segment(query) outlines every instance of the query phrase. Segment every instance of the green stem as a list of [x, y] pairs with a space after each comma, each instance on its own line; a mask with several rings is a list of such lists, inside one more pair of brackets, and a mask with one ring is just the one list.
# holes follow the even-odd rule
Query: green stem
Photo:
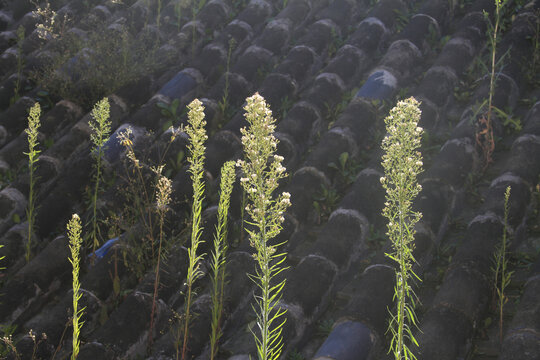
[[157, 298], [159, 285], [159, 278], [160, 264], [161, 254], [163, 235], [163, 227], [164, 217], [163, 219], [164, 214], [160, 214], [159, 234], [159, 242], [157, 263], [155, 273], [154, 290], [153, 297], [151, 314], [150, 323], [149, 339], [148, 346], [148, 350], [150, 350], [152, 346], [153, 336], [154, 320], [156, 305]]
[[[261, 360], [268, 360], [268, 337], [269, 327], [268, 323], [269, 313], [269, 289], [270, 291], [269, 285], [270, 275], [268, 265], [269, 261], [268, 257], [268, 253], [266, 243], [266, 227], [263, 222], [261, 233], [262, 233], [261, 240], [261, 244], [263, 252], [263, 263], [259, 265], [261, 266], [263, 287], [262, 292], [262, 302], [261, 304], [263, 317], [262, 336], [262, 342], [263, 356]], [[264, 210], [262, 214], [266, 213]]]
[[494, 30], [493, 32], [492, 45], [491, 72], [490, 85], [489, 101], [488, 108], [487, 124], [488, 128], [490, 128], [492, 112], [492, 105], [493, 97], [495, 89], [494, 90], [495, 84], [495, 75], [496, 53], [497, 35], [499, 23], [499, 7], [497, 4], [496, 13], [496, 20]]
[[[270, 259], [267, 244], [267, 230], [266, 217], [263, 215], [260, 221], [259, 227], [261, 235], [260, 239], [261, 243], [260, 246], [262, 250], [262, 263], [259, 264], [261, 268], [262, 278], [262, 293], [261, 312], [263, 316], [262, 332], [261, 336], [262, 350], [263, 351], [261, 360], [265, 360], [269, 359], [269, 314], [269, 309], [271, 304], [269, 303], [270, 295], [270, 285], [271, 273], [269, 267]], [[261, 169], [258, 169], [257, 174], [258, 189], [264, 194], [264, 177]], [[262, 214], [267, 214], [267, 207], [263, 200], [258, 207], [262, 212]]]
[[92, 219], [93, 223], [92, 234], [93, 244], [92, 253], [95, 254], [96, 249], [99, 245], [99, 241], [97, 238], [97, 201], [99, 189], [99, 185], [101, 176], [101, 161], [102, 151], [100, 147], [97, 156], [96, 173], [93, 200], [93, 217]]
[[[404, 218], [404, 213], [403, 200], [402, 198], [403, 194], [400, 194], [399, 201], [399, 232], [398, 247], [397, 249], [399, 257], [400, 275], [401, 279], [399, 279], [399, 294], [398, 301], [399, 305], [398, 312], [398, 351], [396, 359], [398, 360], [401, 359], [403, 350], [403, 334], [404, 322], [405, 300], [406, 272], [404, 254], [403, 234]], [[403, 189], [403, 184], [400, 184], [400, 189]]]
[[157, 27], [159, 30], [160, 24], [161, 9], [162, 3], [161, 5], [161, 0], [158, 0], [157, 17]]
[[25, 258], [26, 262], [29, 262], [31, 253], [32, 241], [33, 228], [34, 210], [34, 179], [33, 175], [34, 169], [34, 165], [33, 156], [30, 154], [29, 171], [30, 182], [29, 185], [29, 195], [27, 216], [28, 228], [28, 242], [27, 242]]
[[186, 359], [187, 343], [189, 327], [190, 312], [191, 300], [192, 295], [191, 292], [192, 290], [190, 284], [188, 284], [187, 304], [186, 305], [185, 320], [183, 342], [181, 359], [184, 360]]
[[[143, 223], [147, 230], [147, 237], [150, 242], [151, 246], [151, 258], [153, 263], [155, 257], [154, 244], [154, 237], [153, 232], [154, 230], [152, 222], [152, 215], [150, 211], [145, 209], [151, 209], [151, 202], [148, 195], [145, 184], [144, 179], [140, 167], [136, 165], [137, 172], [140, 184], [141, 184], [143, 196], [144, 196], [144, 205], [137, 201], [139, 210]], [[146, 215], [148, 215], [148, 219], [146, 219]]]
[[215, 261], [214, 268], [213, 280], [212, 304], [213, 302], [212, 313], [211, 353], [210, 358], [212, 360], [216, 358], [217, 352], [217, 344], [219, 336], [222, 307], [222, 295], [223, 285], [220, 286], [219, 282], [222, 281], [221, 276], [221, 271], [219, 265], [221, 259], [221, 255], [218, 248], [216, 248], [216, 252], [214, 260]]
[[195, 7], [194, 5], [192, 12], [192, 52], [192, 60], [196, 59], [195, 58], [195, 34], [196, 36], [195, 22], [196, 14]]
[[202, 176], [202, 172], [194, 176], [193, 186], [194, 192], [194, 201], [192, 210], [193, 216], [193, 222], [191, 238], [192, 243], [189, 252], [189, 261], [190, 261], [187, 278], [188, 292], [186, 298], [186, 306], [183, 344], [182, 351], [182, 360], [186, 359], [187, 344], [189, 335], [190, 309], [192, 300], [192, 287], [194, 282], [198, 277], [198, 268], [197, 264], [198, 260], [197, 254], [197, 250], [199, 243], [199, 233], [201, 217], [202, 199], [202, 195], [200, 191], [200, 177]]
[[[510, 277], [506, 275], [507, 263], [506, 255], [507, 241], [508, 216], [509, 214], [509, 200], [511, 189], [509, 185], [505, 191], [504, 208], [504, 218], [503, 235], [501, 249], [499, 257], [498, 255], [497, 268], [497, 275], [500, 268], [501, 274], [500, 278], [501, 280], [501, 284], [499, 296], [499, 335], [501, 344], [503, 340], [503, 308], [505, 301], [505, 289], [508, 284], [510, 280]], [[494, 286], [498, 286], [496, 282]]]

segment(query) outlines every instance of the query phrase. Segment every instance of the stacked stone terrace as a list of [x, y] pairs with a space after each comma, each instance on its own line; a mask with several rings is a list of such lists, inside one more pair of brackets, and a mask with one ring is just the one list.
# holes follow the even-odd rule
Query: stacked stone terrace
[[[499, 115], [493, 124], [497, 140], [493, 161], [485, 172], [477, 145], [478, 104], [489, 96], [489, 76], [477, 65], [488, 56], [488, 30], [483, 12], [493, 15], [494, 1], [312, 0], [207, 0], [193, 19], [189, 10], [179, 26], [173, 21], [177, 0], [162, 1], [160, 24], [156, 24], [157, 1], [56, 0], [50, 6], [71, 19], [69, 31], [83, 38], [100, 28], [114, 36], [125, 30], [141, 42], [151, 34], [156, 41], [156, 65], [109, 96], [113, 132], [106, 146], [106, 173], [115, 174], [102, 197], [101, 209], [118, 214], [124, 209], [119, 189], [124, 188], [124, 150], [116, 136], [130, 126], [135, 149], [150, 164], [158, 163], [173, 134], [162, 108], [178, 105], [178, 114], [196, 97], [203, 101], [209, 132], [205, 164], [208, 193], [204, 211], [203, 252], [210, 253], [217, 209], [216, 192], [221, 165], [242, 156], [240, 129], [246, 125], [243, 108], [245, 98], [258, 91], [268, 101], [277, 121], [276, 135], [289, 177], [280, 188], [291, 193], [291, 205], [278, 241], [286, 241], [286, 287], [279, 306], [288, 310], [284, 334], [284, 359], [388, 359], [388, 310], [393, 303], [394, 266], [385, 255], [390, 248], [381, 211], [384, 204], [380, 143], [384, 133], [384, 118], [397, 99], [413, 96], [423, 103], [421, 123], [427, 135], [422, 148], [425, 170], [420, 179], [423, 189], [414, 206], [424, 215], [416, 230], [415, 271], [424, 281], [414, 286], [418, 296], [417, 359], [537, 359], [540, 352], [540, 222], [539, 218], [540, 132], [540, 80], [530, 69], [536, 55], [540, 1], [513, 2], [497, 53], [510, 52], [498, 74], [494, 105], [520, 117], [521, 128], [515, 129]], [[29, 188], [25, 153], [28, 109], [42, 96], [42, 89], [31, 81], [32, 75], [57, 50], [53, 40], [38, 37], [33, 3], [19, 0], [0, 0], [0, 195], [0, 239], [3, 271], [0, 304], [0, 324], [16, 326], [14, 336], [21, 354], [31, 356], [33, 345], [28, 330], [48, 335], [38, 346], [37, 358], [68, 357], [71, 350], [71, 328], [66, 329], [71, 305], [71, 267], [64, 227], [73, 212], [89, 215], [85, 191], [93, 182], [88, 105], [50, 95], [51, 103], [42, 115], [40, 159], [34, 257], [26, 264], [24, 251], [27, 229], [25, 212]], [[173, 180], [173, 204], [167, 219], [167, 232], [176, 239], [162, 268], [155, 332], [148, 334], [155, 274], [150, 270], [138, 278], [122, 259], [122, 253], [141, 233], [137, 224], [105, 244], [97, 261], [86, 260], [81, 275], [85, 312], [80, 359], [175, 359], [187, 264], [190, 181], [185, 162], [172, 166], [179, 152], [187, 153], [187, 137], [183, 133], [171, 143], [166, 165]], [[256, 321], [251, 306], [255, 286], [245, 274], [254, 272], [252, 249], [241, 229], [242, 192], [236, 187], [231, 201], [229, 271], [220, 359], [243, 360], [257, 355], [250, 328]], [[513, 279], [501, 345], [493, 302], [493, 255], [503, 232], [503, 193], [511, 185], [510, 224]], [[209, 359], [210, 283], [208, 273], [199, 281], [189, 348], [189, 358]], [[16, 30], [23, 25], [26, 35], [19, 51]], [[229, 99], [226, 113], [219, 110], [225, 93]], [[178, 127], [187, 120], [183, 113], [172, 126]], [[25, 61], [22, 73], [17, 70], [19, 57]], [[147, 353], [148, 336], [153, 338], [153, 348]], [[84, 89], [84, 80], [73, 77], [73, 81]], [[120, 279], [120, 292], [113, 282], [115, 275]], [[21, 96], [13, 103], [17, 83]]]

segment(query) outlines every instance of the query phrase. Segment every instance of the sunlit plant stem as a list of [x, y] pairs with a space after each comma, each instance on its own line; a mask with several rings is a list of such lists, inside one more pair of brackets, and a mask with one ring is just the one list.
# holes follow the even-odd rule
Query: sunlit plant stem
[[187, 355], [187, 346], [189, 335], [189, 327], [192, 314], [191, 309], [193, 285], [196, 280], [202, 276], [200, 265], [203, 255], [197, 255], [198, 246], [202, 243], [201, 237], [202, 229], [201, 224], [202, 202], [204, 198], [204, 189], [205, 187], [203, 179], [204, 171], [205, 147], [204, 142], [208, 139], [204, 127], [207, 121], [204, 121], [204, 109], [201, 102], [196, 98], [188, 106], [189, 110], [188, 115], [188, 126], [184, 129], [190, 140], [188, 147], [190, 154], [188, 161], [190, 165], [189, 171], [191, 175], [193, 190], [192, 219], [191, 245], [188, 251], [188, 256], [189, 260], [186, 280], [187, 290], [185, 298], [185, 306], [183, 340], [182, 352], [181, 359], [185, 360]]
[[226, 256], [228, 248], [227, 241], [227, 225], [231, 194], [235, 178], [234, 161], [229, 161], [224, 164], [221, 171], [220, 197], [218, 207], [218, 222], [214, 239], [214, 248], [211, 260], [212, 282], [212, 314], [211, 335], [210, 339], [211, 351], [210, 359], [215, 360], [218, 350], [218, 342], [222, 334], [221, 326], [224, 302], [224, 291]]
[[156, 209], [159, 220], [159, 241], [157, 257], [157, 263], [155, 269], [155, 273], [154, 288], [149, 330], [148, 339], [148, 350], [150, 350], [152, 345], [153, 337], [154, 321], [157, 298], [158, 298], [158, 292], [160, 277], [160, 267], [163, 243], [163, 227], [166, 213], [168, 210], [168, 206], [171, 200], [172, 186], [171, 181], [166, 176], [160, 175], [156, 188]]
[[79, 309], [79, 301], [81, 298], [79, 277], [80, 265], [80, 249], [82, 244], [81, 231], [81, 222], [78, 215], [74, 214], [68, 223], [67, 226], [69, 241], [69, 246], [71, 253], [71, 257], [69, 260], [72, 265], [72, 269], [73, 311], [72, 319], [73, 327], [73, 334], [72, 341], [73, 349], [71, 357], [71, 360], [75, 360], [79, 354], [80, 342], [79, 336], [82, 325], [81, 319], [84, 309], [85, 308]]
[[503, 234], [501, 243], [495, 253], [495, 261], [496, 267], [494, 271], [495, 275], [495, 287], [497, 292], [498, 298], [499, 322], [499, 338], [502, 344], [503, 336], [503, 313], [504, 305], [508, 299], [505, 293], [505, 289], [510, 283], [513, 272], [508, 272], [508, 260], [507, 256], [508, 238], [508, 228], [509, 202], [511, 188], [509, 185], [505, 190], [504, 199], [504, 215]]
[[91, 231], [92, 247], [92, 253], [95, 253], [96, 249], [99, 245], [98, 232], [97, 205], [100, 188], [100, 183], [102, 179], [102, 160], [104, 153], [104, 146], [109, 137], [111, 130], [111, 122], [109, 119], [110, 109], [110, 105], [107, 98], [104, 98], [95, 105], [91, 113], [93, 120], [88, 123], [92, 131], [91, 140], [94, 145], [93, 151], [93, 155], [95, 159], [94, 188], [91, 201], [92, 203], [92, 227]]

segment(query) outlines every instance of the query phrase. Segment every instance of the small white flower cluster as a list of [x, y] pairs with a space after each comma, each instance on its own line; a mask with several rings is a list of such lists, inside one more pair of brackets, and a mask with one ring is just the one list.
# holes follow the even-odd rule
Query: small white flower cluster
[[165, 176], [160, 176], [157, 185], [156, 190], [156, 200], [158, 211], [165, 212], [167, 207], [171, 200], [172, 186], [170, 179]]
[[97, 103], [92, 110], [91, 115], [94, 121], [89, 121], [88, 125], [92, 129], [91, 139], [96, 149], [98, 149], [103, 146], [108, 139], [108, 137], [111, 131], [110, 110], [110, 105], [108, 99], [104, 98]]
[[169, 143], [173, 143], [178, 136], [183, 132], [184, 132], [184, 129], [182, 125], [176, 128], [175, 127], [171, 125], [168, 129], [167, 131], [170, 132], [171, 136], [170, 135]]
[[195, 98], [188, 106], [188, 124], [185, 128], [185, 132], [190, 138], [188, 149], [190, 155], [187, 160], [190, 165], [189, 172], [191, 173], [191, 177], [194, 189], [201, 186], [204, 172], [205, 149], [206, 151], [205, 142], [208, 138], [205, 128], [206, 124], [204, 112], [204, 108], [201, 101]]
[[[38, 19], [36, 25], [37, 33], [39, 38], [44, 40], [48, 40], [51, 38], [55, 39], [62, 35], [54, 31], [65, 27], [71, 20], [66, 13], [61, 19], [57, 19], [58, 13], [51, 8], [49, 1], [46, 1], [44, 9], [39, 4], [35, 4], [37, 9], [31, 12], [33, 16]], [[61, 20], [58, 23], [57, 20]]]
[[381, 178], [381, 182], [386, 189], [397, 186], [398, 182], [404, 188], [412, 191], [411, 196], [413, 197], [417, 195], [417, 186], [414, 185], [417, 176], [422, 170], [423, 162], [420, 154], [417, 150], [420, 146], [421, 136], [424, 130], [417, 125], [421, 115], [418, 102], [413, 98], [398, 102], [397, 106], [392, 109], [389, 116], [385, 120], [388, 132], [387, 136], [383, 139], [382, 148], [385, 152], [382, 163], [386, 176]]
[[131, 127], [127, 127], [124, 131], [120, 132], [117, 136], [118, 141], [119, 140], [120, 144], [126, 148], [126, 157], [130, 160], [131, 160], [134, 165], [136, 168], [140, 168], [140, 164], [138, 159], [136, 157], [133, 148], [133, 143], [131, 139], [131, 134], [132, 136], [133, 131]]
[[281, 203], [284, 203], [286, 205], [290, 205], [290, 193], [288, 192], [283, 192], [282, 195]]
[[133, 132], [131, 127], [127, 127], [126, 129], [118, 134], [117, 137], [120, 142], [121, 145], [125, 147], [127, 147], [132, 145], [131, 136]]
[[28, 140], [30, 151], [31, 153], [34, 147], [38, 145], [38, 137], [40, 124], [41, 108], [39, 102], [36, 102], [30, 110], [28, 120], [28, 128], [25, 129], [25, 132], [28, 136]]

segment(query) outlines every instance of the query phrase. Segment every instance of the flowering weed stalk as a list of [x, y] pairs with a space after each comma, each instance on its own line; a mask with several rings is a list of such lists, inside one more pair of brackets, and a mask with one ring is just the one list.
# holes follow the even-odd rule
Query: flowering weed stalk
[[382, 143], [382, 148], [385, 152], [382, 158], [382, 164], [386, 176], [381, 178], [381, 182], [386, 192], [386, 203], [382, 213], [388, 220], [387, 233], [392, 243], [392, 252], [386, 255], [397, 263], [395, 291], [394, 298], [397, 302], [397, 312], [391, 315], [389, 327], [392, 337], [389, 352], [393, 352], [396, 360], [416, 358], [405, 342], [405, 338], [418, 346], [410, 327], [416, 324], [416, 316], [414, 312], [415, 295], [410, 284], [411, 279], [420, 280], [411, 268], [415, 262], [413, 254], [414, 245], [415, 225], [421, 217], [421, 213], [412, 210], [412, 202], [421, 190], [421, 186], [417, 182], [417, 176], [422, 170], [422, 156], [417, 150], [420, 146], [421, 137], [423, 130], [417, 125], [421, 114], [418, 101], [411, 97], [407, 100], [398, 102], [397, 106], [393, 108], [385, 119], [387, 134]]
[[35, 188], [37, 179], [34, 174], [40, 151], [36, 149], [38, 142], [38, 130], [40, 126], [40, 121], [41, 109], [39, 104], [37, 101], [29, 111], [28, 122], [28, 127], [25, 131], [28, 136], [29, 151], [24, 155], [27, 155], [29, 160], [28, 164], [29, 172], [29, 185], [28, 206], [26, 211], [28, 227], [28, 240], [26, 244], [25, 259], [28, 263], [31, 257], [32, 237], [34, 231], [35, 213], [36, 208], [35, 199]]
[[[126, 163], [126, 179], [127, 191], [124, 192], [128, 204], [125, 208], [122, 217], [127, 220], [126, 229], [138, 222], [145, 228], [144, 241], [127, 238], [131, 243], [125, 254], [129, 254], [133, 261], [129, 261], [129, 266], [133, 269], [138, 277], [142, 277], [148, 268], [152, 268], [156, 263], [156, 231], [157, 223], [155, 218], [156, 210], [154, 199], [154, 193], [159, 190], [162, 173], [164, 167], [163, 163], [172, 144], [183, 129], [182, 127], [176, 128], [170, 126], [170, 136], [166, 148], [159, 157], [159, 163], [154, 167], [144, 162], [143, 158], [139, 159], [135, 153], [134, 142], [135, 136], [132, 128], [128, 127], [117, 135], [117, 139], [125, 149]], [[152, 184], [148, 185], [149, 172], [154, 173]]]
[[212, 312], [211, 335], [210, 339], [211, 351], [210, 359], [215, 360], [218, 350], [218, 342], [222, 334], [221, 323], [223, 311], [226, 256], [228, 247], [227, 244], [227, 228], [228, 212], [230, 204], [230, 199], [235, 179], [235, 165], [233, 161], [229, 161], [224, 164], [221, 170], [220, 197], [218, 207], [218, 221], [214, 238], [214, 248], [211, 261], [212, 281]]
[[134, 258], [131, 266], [132, 266], [137, 276], [142, 277], [144, 273], [154, 261], [155, 257], [155, 244], [153, 215], [154, 209], [152, 196], [149, 194], [148, 187], [145, 180], [146, 178], [143, 174], [143, 170], [146, 170], [146, 165], [137, 158], [135, 153], [133, 141], [133, 131], [130, 126], [118, 134], [118, 139], [120, 143], [125, 149], [126, 153], [126, 157], [131, 163], [132, 167], [127, 170], [128, 200], [132, 202], [129, 207], [130, 214], [135, 218], [139, 217], [145, 229], [144, 241], [136, 241], [136, 244], [129, 250]]
[[110, 106], [107, 98], [104, 98], [95, 105], [91, 113], [93, 120], [88, 123], [92, 131], [91, 138], [92, 143], [94, 144], [93, 155], [95, 159], [94, 190], [91, 200], [92, 206], [92, 227], [91, 231], [92, 247], [92, 253], [94, 253], [99, 244], [98, 234], [97, 207], [98, 196], [100, 189], [100, 182], [102, 178], [101, 168], [102, 158], [104, 154], [104, 150], [103, 146], [108, 139], [111, 131], [111, 121], [109, 120]]
[[71, 357], [71, 360], [75, 360], [79, 354], [80, 341], [79, 337], [81, 328], [84, 323], [80, 321], [85, 308], [79, 309], [78, 307], [78, 303], [82, 295], [80, 292], [79, 273], [80, 269], [80, 249], [82, 244], [81, 233], [81, 222], [78, 215], [74, 214], [68, 223], [67, 226], [71, 256], [69, 260], [72, 265], [72, 272], [73, 280], [72, 284], [73, 292], [73, 313], [72, 317], [73, 325], [73, 338], [72, 336], [73, 349]]
[[206, 124], [204, 117], [204, 108], [199, 100], [195, 98], [188, 106], [189, 110], [188, 115], [188, 126], [184, 129], [190, 140], [188, 147], [191, 156], [188, 158], [193, 188], [192, 221], [191, 245], [188, 251], [188, 255], [189, 261], [186, 281], [187, 289], [185, 303], [185, 318], [183, 335], [182, 360], [186, 360], [187, 345], [189, 334], [189, 326], [191, 318], [190, 310], [192, 299], [192, 290], [194, 282], [203, 275], [199, 265], [204, 255], [197, 255], [198, 246], [202, 243], [201, 237], [202, 231], [201, 225], [202, 203], [204, 196], [204, 190], [205, 186], [203, 180], [204, 170], [205, 148], [204, 142], [208, 139], [204, 128]]
[[[172, 186], [171, 181], [166, 176], [160, 175], [156, 188], [156, 209], [159, 220], [159, 241], [157, 257], [157, 262], [155, 270], [154, 290], [151, 313], [150, 324], [150, 328], [148, 338], [148, 350], [150, 350], [152, 345], [153, 336], [154, 320], [156, 304], [158, 294], [160, 265], [163, 240], [163, 228], [165, 215], [168, 210], [168, 206], [171, 200]], [[158, 167], [158, 171], [161, 173], [162, 167]]]
[[270, 241], [279, 234], [284, 219], [283, 214], [290, 205], [290, 194], [285, 192], [274, 198], [272, 193], [278, 188], [278, 181], [286, 176], [285, 169], [282, 165], [283, 157], [275, 155], [278, 141], [273, 135], [275, 127], [271, 112], [262, 96], [256, 94], [247, 99], [246, 112], [245, 117], [250, 127], [241, 129], [245, 160], [240, 160], [236, 163], [242, 170], [241, 184], [247, 194], [248, 201], [246, 212], [251, 219], [247, 223], [252, 227], [246, 230], [250, 239], [250, 244], [257, 252], [253, 255], [258, 265], [254, 274], [249, 276], [256, 283], [260, 290], [259, 294], [255, 295], [257, 323], [260, 330], [260, 334], [253, 333], [257, 347], [258, 357], [261, 360], [279, 359], [283, 346], [281, 335], [282, 329], [285, 322], [282, 318], [286, 311], [278, 307], [278, 303], [281, 298], [285, 279], [276, 284], [272, 283], [274, 278], [285, 269], [282, 265], [286, 258], [286, 253], [277, 252], [277, 247], [284, 243], [271, 245]]

